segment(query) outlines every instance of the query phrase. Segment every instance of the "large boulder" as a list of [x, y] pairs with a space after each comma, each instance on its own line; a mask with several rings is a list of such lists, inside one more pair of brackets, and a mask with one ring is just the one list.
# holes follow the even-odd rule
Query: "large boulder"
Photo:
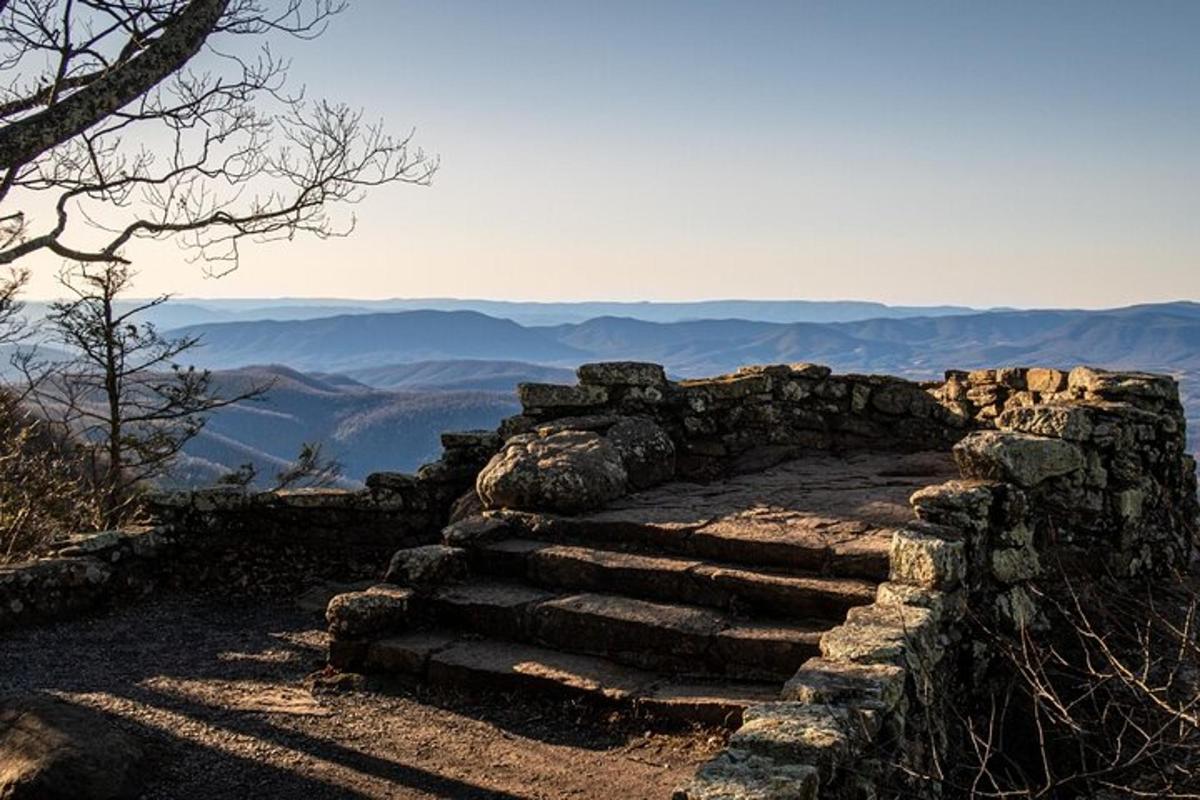
[[0, 697], [0, 798], [8, 800], [113, 800], [137, 796], [138, 766], [143, 756], [142, 747], [136, 738], [115, 726], [110, 718], [99, 712], [46, 695]]
[[506, 508], [574, 513], [597, 508], [625, 494], [629, 488], [629, 476], [620, 450], [605, 437], [594, 431], [565, 430], [544, 434], [537, 432], [512, 437], [480, 473], [475, 486], [486, 509]]

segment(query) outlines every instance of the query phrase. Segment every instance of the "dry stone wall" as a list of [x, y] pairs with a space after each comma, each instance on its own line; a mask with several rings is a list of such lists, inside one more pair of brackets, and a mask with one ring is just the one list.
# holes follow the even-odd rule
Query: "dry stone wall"
[[551, 421], [566, 425], [579, 418], [644, 417], [660, 425], [674, 441], [676, 470], [680, 477], [706, 479], [731, 471], [754, 471], [809, 449], [834, 450], [867, 449], [905, 451], [948, 448], [966, 432], [969, 420], [943, 404], [921, 384], [882, 375], [834, 375], [828, 367], [807, 364], [746, 367], [731, 375], [702, 380], [668, 381], [661, 365], [632, 362], [582, 365], [577, 385], [522, 384], [518, 389], [524, 412], [501, 425], [502, 435], [528, 434]]
[[851, 610], [845, 623], [822, 636], [822, 657], [805, 664], [785, 688], [780, 702], [746, 712], [747, 724], [731, 738], [729, 750], [699, 770], [695, 779], [676, 793], [677, 800], [875, 797], [889, 795], [940, 797], [942, 790], [938, 763], [965, 746], [962, 714], [987, 699], [1004, 664], [994, 653], [995, 638], [1044, 624], [1036, 585], [1050, 559], [1074, 571], [1075, 577], [1168, 575], [1189, 563], [1199, 522], [1194, 458], [1186, 452], [1185, 423], [1175, 381], [1163, 376], [1106, 372], [1080, 367], [1068, 373], [1049, 369], [1012, 369], [947, 373], [945, 383], [926, 387], [967, 429], [953, 449], [964, 478], [920, 490], [912, 496], [915, 522], [894, 534], [890, 556], [890, 580], [880, 585], [874, 605]]
[[453, 503], [472, 487], [476, 474], [501, 444], [495, 432], [479, 431], [444, 434], [442, 459], [422, 467], [415, 475], [379, 472], [368, 477], [364, 490], [315, 489], [263, 492], [224, 488], [158, 494], [147, 499], [151, 523], [139, 529], [76, 535], [52, 544], [40, 558], [29, 562], [0, 566], [0, 628], [73, 616], [104, 605], [139, 597], [164, 587], [233, 587], [258, 591], [290, 590], [315, 577], [377, 577], [396, 549], [434, 541], [447, 520]]
[[[488, 506], [569, 514], [673, 477], [700, 480], [759, 469], [809, 451], [953, 451], [963, 477], [915, 492], [912, 522], [895, 532], [890, 551], [890, 575], [870, 605], [854, 609], [821, 639], [821, 654], [796, 672], [777, 701], [749, 708], [726, 750], [676, 794], [685, 800], [871, 797], [892, 790], [936, 795], [932, 752], [953, 753], [961, 735], [948, 709], [967, 707], [990, 688], [989, 636], [1040, 624], [1036, 585], [1051, 560], [1072, 565], [1083, 576], [1100, 570], [1126, 576], [1163, 574], [1189, 563], [1198, 522], [1195, 461], [1186, 451], [1185, 423], [1176, 382], [1163, 376], [1093, 370], [1011, 369], [948, 372], [944, 381], [924, 384], [885, 376], [839, 375], [812, 364], [749, 367], [727, 377], [671, 382], [658, 364], [608, 362], [581, 366], [577, 386], [526, 384], [518, 389], [524, 410], [494, 433], [447, 434], [443, 458], [412, 476], [379, 473], [358, 492], [314, 491], [256, 494], [220, 490], [164, 496], [157, 501], [154, 527], [70, 539], [44, 560], [0, 569], [0, 626], [69, 615], [173, 581], [254, 581], [296, 569], [381, 570], [393, 550], [436, 542], [444, 523]], [[333, 614], [335, 643], [394, 616], [405, 597], [384, 591], [370, 594], [360, 613]], [[390, 567], [408, 583], [438, 582], [462, 566], [436, 545]]]

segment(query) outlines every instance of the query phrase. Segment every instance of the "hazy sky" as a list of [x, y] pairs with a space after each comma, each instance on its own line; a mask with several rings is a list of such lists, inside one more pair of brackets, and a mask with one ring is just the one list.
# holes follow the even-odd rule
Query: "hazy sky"
[[[458, 296], [530, 299], [864, 298], [888, 302], [1097, 306], [1200, 295], [1200, 2], [740, 2], [438, 0], [430, 2], [356, 0], [322, 40], [283, 45], [294, 60], [293, 78], [316, 93], [363, 106], [398, 132], [415, 126], [419, 143], [443, 159], [433, 187], [384, 187], [359, 208], [359, 232], [350, 240], [246, 248], [239, 272], [210, 281], [169, 248], [139, 262], [142, 292], [172, 290], [194, 296]], [[45, 294], [49, 271], [43, 268], [35, 292]]]

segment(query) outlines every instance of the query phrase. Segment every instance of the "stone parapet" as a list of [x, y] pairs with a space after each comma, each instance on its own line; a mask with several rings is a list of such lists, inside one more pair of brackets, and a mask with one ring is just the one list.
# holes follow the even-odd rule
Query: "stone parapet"
[[456, 500], [472, 489], [476, 474], [501, 445], [500, 435], [488, 430], [443, 434], [444, 457], [419, 469], [416, 474], [378, 473], [368, 476], [364, 490], [304, 489], [258, 492], [232, 487], [157, 493], [145, 498], [150, 524], [141, 529], [76, 535], [51, 544], [37, 560], [0, 566], [0, 628], [69, 617], [171, 586], [215, 588], [228, 587], [256, 591], [290, 591], [317, 577], [342, 578], [380, 577], [390, 555], [398, 549], [435, 542]]
[[586, 415], [648, 417], [664, 428], [675, 442], [678, 473], [684, 477], [711, 478], [724, 473], [755, 470], [808, 449], [878, 449], [904, 451], [949, 447], [967, 431], [967, 421], [949, 410], [922, 384], [892, 377], [873, 375], [835, 375], [825, 366], [802, 364], [745, 367], [733, 374], [698, 380], [667, 381], [661, 365], [619, 362], [583, 365], [579, 370], [580, 382], [576, 387], [525, 383], [520, 389], [523, 413], [506, 421], [500, 430], [507, 435], [526, 433], [549, 421]]

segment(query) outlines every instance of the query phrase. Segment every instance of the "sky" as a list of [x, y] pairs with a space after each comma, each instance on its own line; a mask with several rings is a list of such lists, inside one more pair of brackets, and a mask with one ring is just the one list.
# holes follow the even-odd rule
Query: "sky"
[[[134, 253], [139, 293], [172, 292], [195, 297], [479, 297], [520, 300], [865, 299], [890, 303], [1097, 307], [1200, 296], [1200, 2], [858, 2], [491, 0], [355, 0], [317, 41], [277, 43], [293, 61], [292, 80], [310, 93], [357, 105], [442, 159], [432, 187], [382, 186], [357, 207], [354, 237], [245, 247], [238, 271], [215, 281], [169, 246]], [[38, 267], [32, 294], [52, 294], [51, 268]]]

